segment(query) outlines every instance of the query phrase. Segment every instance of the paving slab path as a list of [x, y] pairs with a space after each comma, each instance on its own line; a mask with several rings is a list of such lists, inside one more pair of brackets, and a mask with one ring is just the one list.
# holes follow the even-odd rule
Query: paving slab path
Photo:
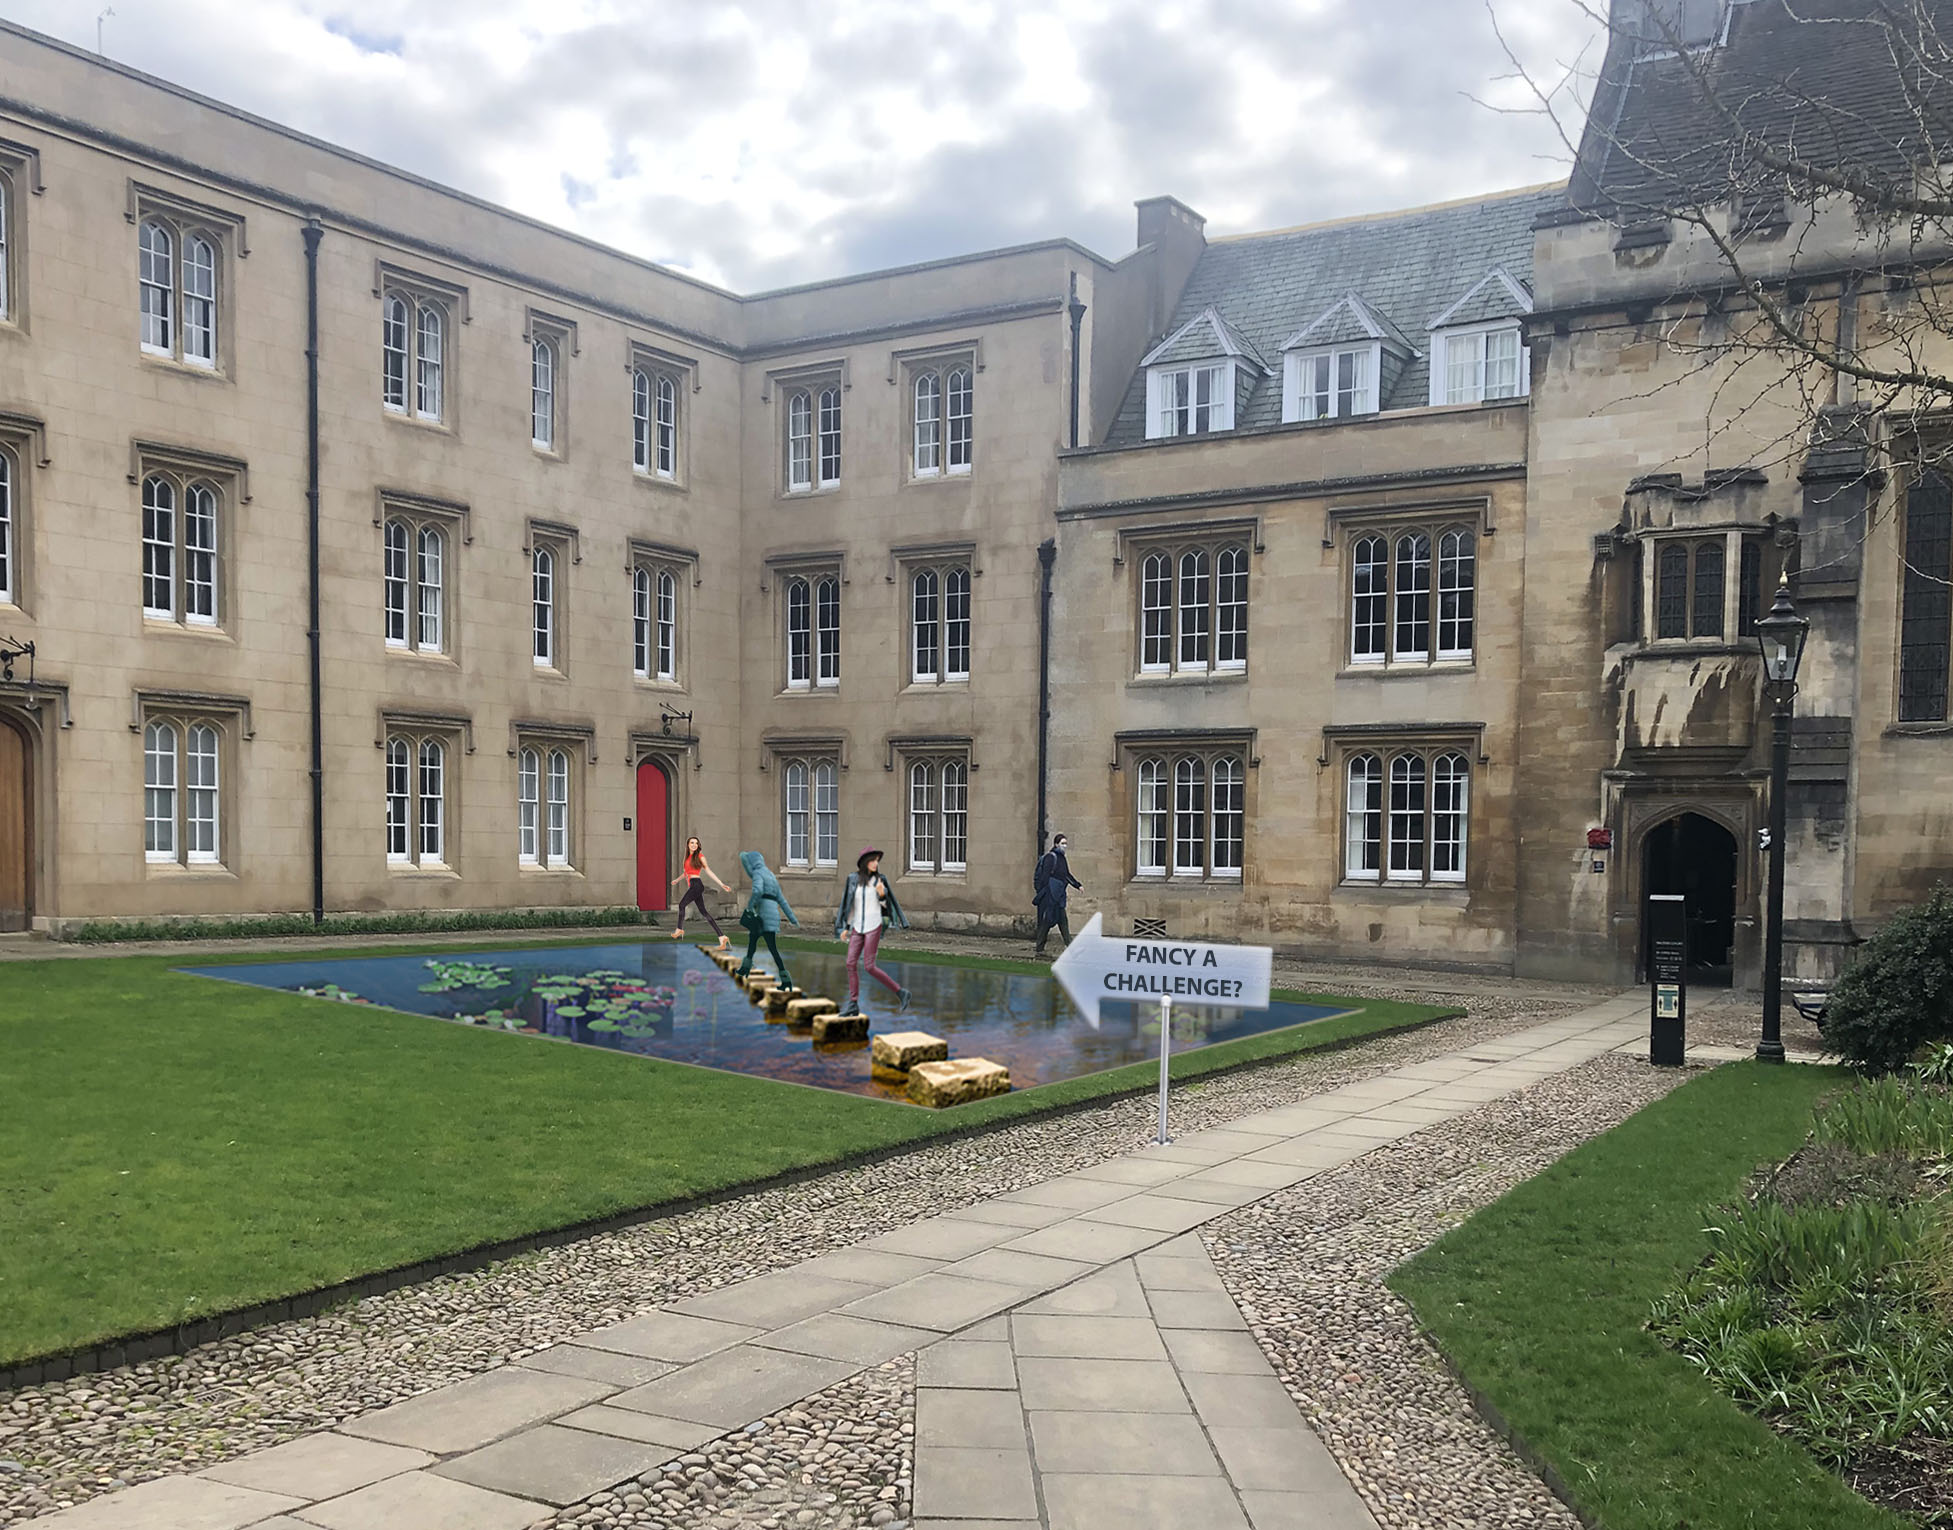
[[1260, 1530], [1370, 1530], [1372, 1518], [1269, 1368], [1193, 1232], [1210, 1220], [1591, 1059], [1641, 1042], [1646, 999], [1638, 990], [1529, 1029], [1180, 1137], [869, 1239], [855, 1246], [594, 1330], [517, 1362], [193, 1475], [160, 1478], [33, 1521], [49, 1530], [501, 1530], [528, 1526], [898, 1355], [917, 1354], [915, 1523], [931, 1530], [1144, 1530], [1195, 1525]]

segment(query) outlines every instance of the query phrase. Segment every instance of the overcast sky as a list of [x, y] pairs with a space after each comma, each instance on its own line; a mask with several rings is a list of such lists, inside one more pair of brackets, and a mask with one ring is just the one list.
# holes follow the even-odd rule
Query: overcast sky
[[[1483, 0], [1081, 0], [1067, 4], [956, 0], [116, 0], [102, 32], [107, 56], [296, 128], [715, 282], [745, 291], [1065, 234], [1115, 258], [1132, 247], [1134, 199], [1172, 193], [1208, 217], [1209, 234], [1253, 231], [1557, 179], [1567, 170], [1556, 134], [1536, 116], [1502, 115], [1481, 102], [1521, 105]], [[1591, 48], [1591, 27], [1572, 0], [1495, 0], [1499, 27], [1542, 79]], [[90, 49], [105, 0], [8, 0], [7, 17]]]

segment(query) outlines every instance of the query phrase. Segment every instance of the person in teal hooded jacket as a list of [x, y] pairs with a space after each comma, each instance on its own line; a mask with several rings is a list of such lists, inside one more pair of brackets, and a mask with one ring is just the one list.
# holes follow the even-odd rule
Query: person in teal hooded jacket
[[751, 893], [739, 920], [748, 932], [748, 948], [736, 975], [743, 979], [750, 971], [759, 942], [763, 938], [775, 964], [776, 974], [783, 986], [792, 987], [792, 980], [778, 948], [776, 939], [782, 912], [796, 928], [801, 923], [784, 895], [776, 876], [766, 865], [762, 853], [755, 851], [741, 852], [740, 861], [751, 882]]

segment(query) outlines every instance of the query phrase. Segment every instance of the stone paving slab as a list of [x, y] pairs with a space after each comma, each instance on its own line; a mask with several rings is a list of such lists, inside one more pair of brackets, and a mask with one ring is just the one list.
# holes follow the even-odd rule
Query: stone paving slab
[[818, 1314], [834, 1311], [850, 1302], [873, 1293], [874, 1286], [841, 1281], [792, 1269], [738, 1282], [732, 1286], [674, 1304], [668, 1311], [722, 1322], [733, 1323], [764, 1331], [791, 1325]]
[[860, 1247], [866, 1250], [925, 1256], [940, 1261], [954, 1261], [1006, 1242], [1019, 1235], [1022, 1230], [1007, 1224], [990, 1224], [949, 1217], [936, 1217], [905, 1226], [865, 1241]]
[[950, 1333], [979, 1320], [1010, 1309], [1038, 1292], [1031, 1288], [966, 1278], [937, 1272], [922, 1276], [851, 1304], [840, 1310], [849, 1315]]
[[1003, 1248], [993, 1248], [945, 1267], [942, 1273], [1020, 1287], [1029, 1290], [1055, 1290], [1094, 1272], [1098, 1266], [1087, 1262], [1063, 1259]]
[[640, 1385], [678, 1368], [674, 1362], [653, 1359], [571, 1343], [556, 1345], [514, 1362], [524, 1368], [597, 1381], [620, 1387]]
[[1001, 1389], [1015, 1392], [1018, 1385], [1011, 1345], [1007, 1342], [952, 1339], [936, 1343], [919, 1352], [917, 1359], [917, 1380], [920, 1387]]
[[911, 1351], [937, 1337], [932, 1332], [833, 1312], [824, 1312], [753, 1341], [757, 1346], [828, 1359], [849, 1361], [859, 1367], [875, 1364]]
[[398, 1476], [300, 1511], [298, 1517], [308, 1524], [331, 1530], [523, 1530], [550, 1515], [549, 1506], [490, 1491], [422, 1471]]
[[1019, 1309], [1022, 1314], [1096, 1316], [1146, 1318], [1152, 1315], [1144, 1291], [1131, 1263], [1121, 1263], [1055, 1291]]
[[1141, 1463], [1150, 1474], [1222, 1476], [1221, 1464], [1197, 1419], [1188, 1415], [1071, 1411], [1067, 1412], [1034, 1412], [1029, 1415], [1037, 1466], [1041, 1473], [1121, 1474]]
[[147, 1483], [32, 1521], [38, 1530], [238, 1530], [303, 1505], [305, 1500], [198, 1477], [167, 1477]]
[[584, 1334], [578, 1341], [582, 1345], [681, 1364], [695, 1361], [758, 1335], [763, 1329], [661, 1310]]
[[703, 1359], [658, 1380], [609, 1399], [614, 1407], [717, 1426], [721, 1431], [744, 1425], [823, 1389], [861, 1368], [846, 1362], [743, 1345]]
[[1015, 1450], [1025, 1443], [1025, 1422], [1022, 1407], [1013, 1391], [930, 1387], [918, 1388], [915, 1438], [918, 1447], [967, 1447]]
[[515, 1431], [607, 1397], [617, 1390], [613, 1385], [508, 1366], [371, 1413], [339, 1426], [342, 1433], [445, 1455], [473, 1449]]
[[561, 1425], [647, 1443], [689, 1450], [717, 1437], [722, 1431], [716, 1427], [598, 1404], [565, 1415], [556, 1421]]
[[633, 1441], [615, 1436], [546, 1424], [445, 1462], [433, 1470], [439, 1475], [496, 1491], [561, 1505], [570, 1504], [684, 1454], [680, 1448]]
[[1125, 1474], [1054, 1474], [1043, 1478], [1050, 1530], [1193, 1530], [1251, 1530], [1232, 1487], [1224, 1478]]
[[1011, 1449], [917, 1446], [914, 1503], [918, 1516], [952, 1514], [976, 1504], [986, 1510], [1036, 1522], [1038, 1513], [1037, 1492], [1027, 1447], [1021, 1443]]
[[335, 1497], [380, 1480], [431, 1464], [435, 1458], [423, 1451], [361, 1439], [330, 1431], [302, 1438], [201, 1471], [198, 1475], [209, 1480], [284, 1495], [306, 1502]]
[[1168, 1354], [1152, 1319], [1144, 1317], [1033, 1315], [1019, 1313], [1012, 1318], [1012, 1345], [1017, 1356], [1128, 1360], [1165, 1360]]

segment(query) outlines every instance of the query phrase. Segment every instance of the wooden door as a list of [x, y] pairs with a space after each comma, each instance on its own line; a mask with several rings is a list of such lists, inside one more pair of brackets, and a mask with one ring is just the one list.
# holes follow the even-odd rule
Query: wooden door
[[669, 830], [670, 794], [669, 780], [662, 766], [654, 761], [645, 761], [639, 766], [637, 776], [636, 813], [638, 905], [641, 910], [661, 911], [670, 908]]
[[26, 735], [0, 717], [0, 932], [28, 929], [32, 912], [31, 896], [33, 859], [30, 776], [31, 762]]

